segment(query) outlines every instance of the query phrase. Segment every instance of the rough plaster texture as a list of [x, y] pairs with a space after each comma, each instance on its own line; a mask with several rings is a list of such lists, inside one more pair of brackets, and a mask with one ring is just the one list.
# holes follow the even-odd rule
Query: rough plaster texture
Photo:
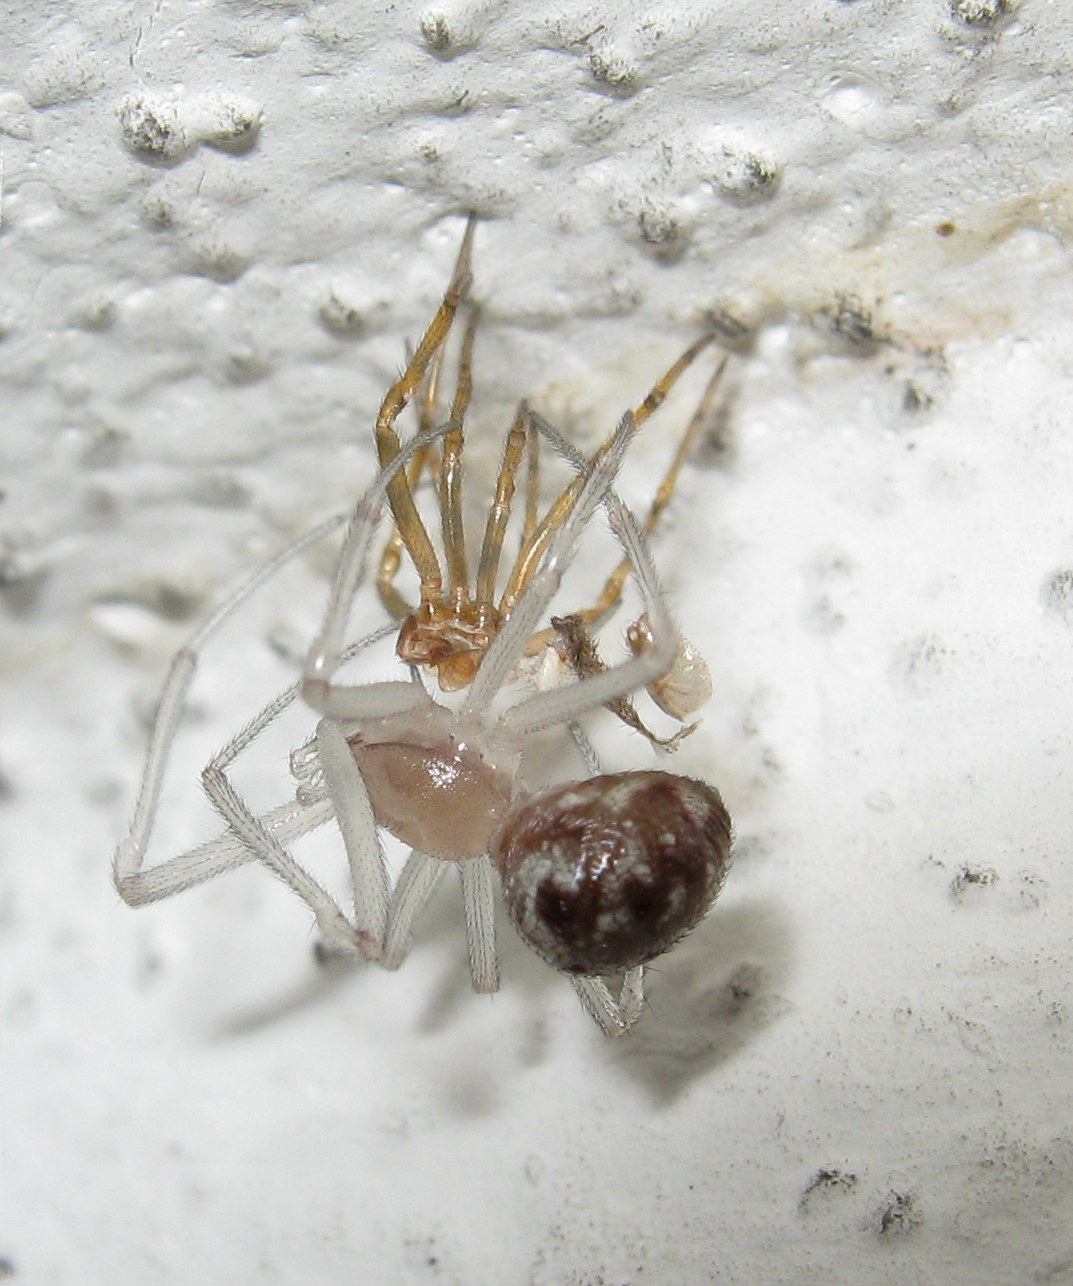
[[[1073, 18], [1061, 0], [823, 0], [641, 4], [43, 3], [5, 10], [0, 48], [3, 706], [0, 740], [1, 1277], [37, 1284], [332, 1282], [504, 1284], [1073, 1282], [1069, 777], [1073, 571], [1070, 282]], [[457, 897], [437, 906], [401, 974], [318, 967], [304, 910], [256, 870], [136, 914], [117, 902], [107, 859], [126, 822], [154, 692], [169, 652], [239, 570], [356, 494], [370, 478], [369, 417], [442, 290], [466, 209], [479, 211], [476, 293], [485, 306], [473, 427], [475, 479], [486, 475], [512, 402], [525, 393], [582, 442], [591, 442], [705, 324], [742, 334], [725, 415], [685, 482], [656, 548], [675, 606], [712, 663], [718, 696], [676, 763], [721, 784], [739, 824], [738, 861], [715, 915], [652, 975], [652, 1007], [634, 1037], [611, 1046], [590, 1029], [567, 986], [504, 934], [505, 989], [492, 1000], [467, 993]], [[161, 857], [211, 830], [193, 783], [204, 756], [291, 675], [324, 597], [326, 560], [311, 559], [255, 607], [206, 665], [159, 830]], [[639, 442], [623, 491], [643, 504], [666, 439]], [[248, 788], [272, 802], [286, 790], [283, 743], [249, 773]], [[649, 751], [596, 722], [612, 759], [647, 765]]]

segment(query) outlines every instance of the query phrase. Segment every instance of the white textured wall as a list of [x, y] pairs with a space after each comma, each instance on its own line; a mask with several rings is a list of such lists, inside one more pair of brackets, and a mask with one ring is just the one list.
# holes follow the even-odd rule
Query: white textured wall
[[[82, 3], [62, 8], [41, 1], [7, 9], [0, 34], [1, 609], [0, 836], [0, 1271], [32, 1286], [259, 1282], [574, 1286], [1073, 1282], [1073, 1097], [1069, 936], [1073, 466], [1070, 266], [1073, 18], [1063, 0], [769, 0], [626, 4]], [[492, 443], [522, 393], [590, 442], [713, 317], [755, 331], [736, 367], [721, 451], [701, 452], [656, 548], [675, 605], [712, 662], [718, 695], [678, 765], [721, 784], [739, 823], [739, 859], [712, 919], [652, 974], [652, 1006], [633, 1038], [609, 1046], [586, 1024], [567, 985], [504, 939], [505, 989], [492, 1000], [467, 993], [458, 906], [448, 897], [401, 974], [317, 969], [304, 911], [255, 870], [140, 913], [118, 904], [107, 871], [136, 784], [146, 714], [168, 652], [238, 570], [358, 492], [370, 477], [370, 414], [442, 290], [467, 209], [479, 212], [476, 293], [485, 306], [472, 434]], [[194, 785], [199, 760], [290, 674], [325, 592], [315, 561], [266, 599], [208, 664], [159, 834], [161, 856], [206, 832]], [[623, 489], [641, 504], [662, 446], [656, 433], [640, 447]], [[282, 753], [264, 764], [265, 798], [285, 790]]]

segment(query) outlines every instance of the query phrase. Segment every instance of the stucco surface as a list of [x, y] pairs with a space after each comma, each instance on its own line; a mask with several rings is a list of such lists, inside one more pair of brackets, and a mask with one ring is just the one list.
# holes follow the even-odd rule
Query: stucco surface
[[[2, 17], [0, 268], [0, 684], [0, 1277], [39, 1284], [347, 1282], [571, 1286], [712, 1283], [992, 1283], [1073, 1281], [1070, 788], [1073, 613], [1070, 16], [1059, 0], [885, 0], [659, 4], [39, 3]], [[468, 993], [458, 894], [436, 903], [401, 973], [316, 964], [307, 913], [264, 873], [249, 868], [173, 901], [134, 912], [111, 890], [109, 857], [128, 820], [154, 695], [171, 651], [243, 570], [360, 493], [374, 475], [370, 428], [377, 404], [436, 306], [469, 210], [479, 213], [474, 292], [481, 304], [469, 481], [487, 487], [513, 406], [522, 395], [589, 447], [698, 333], [713, 325], [734, 350], [726, 401], [653, 544], [673, 607], [712, 667], [716, 696], [674, 766], [719, 784], [737, 821], [737, 861], [711, 919], [651, 973], [651, 1008], [629, 1039], [604, 1042], [568, 988], [503, 930], [504, 989], [492, 999]], [[256, 602], [205, 660], [159, 821], [157, 857], [212, 833], [196, 770], [270, 694], [290, 681], [324, 604], [328, 553], [302, 560]], [[642, 507], [705, 375], [700, 370], [633, 453], [621, 491]], [[247, 767], [243, 786], [265, 806], [287, 792], [286, 753], [313, 724], [300, 713]], [[613, 767], [650, 766], [654, 753], [605, 719], [590, 728]], [[606, 575], [608, 548], [597, 536], [576, 569], [579, 596]], [[339, 886], [340, 856], [329, 836], [309, 856]]]

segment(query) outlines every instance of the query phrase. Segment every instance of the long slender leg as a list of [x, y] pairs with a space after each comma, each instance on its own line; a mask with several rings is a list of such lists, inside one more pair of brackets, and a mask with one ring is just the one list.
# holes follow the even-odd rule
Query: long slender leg
[[[491, 682], [503, 683], [524, 647], [537, 619], [544, 613], [576, 546], [576, 541], [597, 504], [604, 504], [613, 531], [633, 569], [647, 614], [651, 633], [650, 646], [633, 658], [567, 687], [536, 693], [507, 709], [498, 723], [507, 738], [516, 738], [572, 719], [655, 681], [672, 667], [677, 655], [679, 635], [662, 597], [655, 567], [636, 520], [611, 486], [633, 432], [632, 417], [627, 413], [609, 444], [608, 452], [594, 466], [582, 462], [587, 481], [573, 512], [556, 534], [542, 567], [535, 573], [513, 616], [498, 636], [474, 684], [462, 713], [472, 715], [479, 707], [474, 692], [486, 675], [490, 690], [477, 694], [486, 703], [499, 688], [490, 688]], [[551, 442], [574, 462], [578, 454], [551, 429]], [[489, 665], [498, 648], [496, 669]], [[542, 434], [546, 426], [538, 420]]]
[[475, 585], [475, 603], [478, 613], [483, 613], [488, 622], [495, 617], [494, 598], [500, 558], [516, 485], [516, 476], [527, 441], [528, 406], [523, 402], [507, 435], [493, 501], [490, 507], [480, 554]]
[[402, 553], [404, 546], [397, 529], [393, 529], [382, 551], [377, 576], [377, 590], [381, 603], [396, 622], [407, 619], [413, 609], [409, 603], [394, 584], [401, 562]]
[[[700, 432], [706, 422], [727, 365], [728, 360], [725, 356], [720, 362], [707, 385], [701, 399], [652, 502], [641, 530], [646, 539], [651, 535], [673, 495], [681, 469], [692, 450]], [[630, 570], [630, 561], [624, 557], [606, 582], [593, 607], [584, 613], [587, 620], [599, 619], [616, 605], [621, 597], [622, 589]]]
[[[270, 704], [211, 761], [202, 774], [203, 785], [213, 805], [233, 833], [313, 910], [320, 932], [330, 947], [361, 954], [366, 960], [379, 958], [387, 918], [388, 880], [376, 824], [363, 783], [340, 727], [330, 720], [321, 720], [314, 739], [324, 785], [342, 833], [350, 867], [355, 907], [355, 922], [350, 922], [329, 893], [291, 855], [280, 838], [249, 810], [224, 771], [244, 747], [294, 698], [299, 685], [295, 685]], [[409, 709], [410, 691], [416, 684], [369, 684], [364, 690], [367, 716], [395, 713], [400, 707]]]
[[[119, 893], [128, 901], [152, 900], [166, 895], [169, 886], [175, 891], [211, 877], [216, 872], [211, 862], [206, 866], [202, 858], [185, 866], [176, 858], [169, 866], [170, 876], [142, 871], [171, 750], [185, 706], [186, 696], [197, 669], [199, 653], [211, 636], [258, 588], [297, 556], [342, 525], [344, 518], [340, 514], [319, 524], [280, 552], [239, 585], [197, 629], [174, 658], [164, 684], [151, 731], [140, 786], [126, 838], [118, 846], [113, 862], [114, 878]], [[274, 700], [247, 728], [247, 741], [269, 724], [298, 694], [294, 686]], [[154, 892], [144, 895], [150, 887]]]
[[[528, 582], [541, 562], [557, 531], [565, 521], [577, 502], [583, 488], [583, 475], [573, 479], [553, 503], [518, 557], [500, 602], [500, 611], [505, 615], [510, 614]], [[701, 337], [679, 357], [630, 415], [633, 431], [638, 431], [663, 403], [676, 382], [703, 349], [714, 341], [714, 334]], [[596, 451], [589, 462], [590, 467], [595, 467], [610, 449], [616, 436], [613, 432]]]
[[202, 772], [203, 785], [211, 801], [231, 831], [313, 911], [319, 931], [329, 946], [338, 950], [365, 953], [365, 945], [331, 895], [302, 867], [291, 857], [277, 836], [265, 827], [243, 801], [223, 771], [211, 764]]
[[539, 434], [530, 417], [526, 426], [527, 464], [526, 485], [526, 504], [522, 540], [522, 549], [533, 538], [538, 522], [539, 492]]
[[[725, 356], [714, 371], [658, 488], [641, 529], [645, 539], [652, 534], [674, 493], [682, 467], [694, 448], [698, 437], [708, 418], [728, 362]], [[592, 606], [581, 609], [578, 613], [588, 625], [600, 621], [617, 605], [630, 570], [630, 561], [624, 557], [608, 578]], [[544, 647], [555, 641], [555, 630], [544, 630], [533, 636], [527, 649], [528, 654], [536, 654]], [[546, 436], [553, 436], [560, 441], [560, 453], [566, 440], [540, 417], [533, 412], [533, 428], [540, 424]], [[584, 458], [571, 446], [569, 456], [573, 462]]]
[[[630, 561], [641, 592], [651, 631], [651, 644], [645, 651], [606, 670], [589, 676], [568, 686], [534, 694], [506, 710], [500, 720], [501, 727], [509, 736], [524, 737], [541, 729], [578, 718], [582, 714], [653, 683], [671, 668], [677, 656], [679, 633], [663, 600], [656, 571], [635, 519], [619, 498], [607, 487], [602, 498], [612, 527]], [[533, 590], [540, 587], [535, 580]]]
[[[229, 827], [223, 836], [163, 865], [125, 877], [119, 885], [123, 897], [136, 904], [164, 897], [251, 860], [259, 860], [284, 881], [313, 911], [320, 931], [330, 948], [378, 961], [384, 941], [392, 942], [393, 968], [400, 964], [412, 920], [431, 892], [443, 864], [438, 862], [432, 878], [415, 887], [414, 873], [391, 895], [378, 834], [364, 785], [338, 725], [327, 719], [320, 723], [315, 741], [324, 781], [305, 804], [288, 804], [256, 818], [242, 801], [222, 768], [253, 740], [256, 727], [264, 728], [296, 696], [296, 684], [271, 702], [205, 769], [202, 780], [211, 802]], [[283, 847], [330, 819], [336, 815], [349, 857], [356, 917], [352, 924], [328, 893]], [[375, 690], [373, 696], [378, 711], [384, 703]], [[391, 690], [416, 685], [380, 685]], [[356, 644], [344, 656], [359, 650]]]
[[[394, 583], [399, 571], [405, 546], [398, 530], [394, 525], [381, 553], [376, 580], [378, 597], [387, 612], [397, 621], [405, 620], [413, 609]], [[414, 459], [408, 472], [409, 485], [412, 491], [416, 488], [426, 462], [427, 453], [423, 453]]]
[[[258, 855], [228, 829], [217, 837], [173, 858], [148, 869], [121, 869], [117, 859], [114, 876], [116, 887], [124, 901], [135, 907], [168, 898], [257, 859]], [[282, 843], [291, 843], [329, 821], [334, 814], [330, 802], [323, 797], [305, 804], [287, 803], [259, 817], [259, 824]]]
[[349, 864], [354, 906], [354, 922], [360, 939], [365, 945], [365, 958], [376, 959], [381, 955], [388, 919], [388, 909], [391, 893], [382, 845], [369, 796], [346, 739], [336, 722], [324, 718], [318, 724], [315, 739], [318, 756], [343, 840]]
[[[381, 602], [392, 617], [398, 621], [405, 620], [413, 609], [394, 585], [405, 546], [397, 527], [392, 523], [390, 534], [381, 555], [377, 576], [377, 589]], [[418, 433], [425, 432], [434, 426], [438, 417], [438, 391], [445, 347], [443, 342], [432, 359], [422, 397], [418, 421]], [[426, 464], [432, 465], [429, 447], [413, 457], [408, 469], [408, 482], [411, 493], [415, 492]]]
[[[564, 617], [551, 617], [553, 628], [558, 638], [556, 646], [577, 678], [582, 679], [589, 675], [606, 671], [608, 667], [600, 655], [595, 639], [589, 631], [580, 612]], [[685, 725], [670, 737], [661, 737], [650, 729], [641, 718], [629, 697], [621, 697], [608, 703], [606, 708], [628, 727], [644, 736], [654, 745], [670, 751], [676, 749], [679, 743], [696, 729], [697, 724]], [[630, 649], [636, 653], [648, 646], [648, 635], [644, 634], [642, 645]], [[533, 646], [531, 639], [526, 651]]]
[[450, 608], [456, 614], [463, 610], [469, 598], [469, 577], [462, 508], [462, 454], [464, 446], [464, 424], [472, 393], [472, 353], [480, 309], [474, 307], [471, 311], [462, 344], [455, 395], [451, 407], [450, 419], [454, 427], [442, 440], [442, 457], [439, 482], [440, 488], [441, 527], [447, 571]]
[[[114, 881], [123, 899], [131, 905], [139, 905], [169, 897], [247, 863], [258, 856], [230, 831], [193, 849], [146, 870], [142, 867], [151, 832], [152, 818], [147, 825], [132, 826], [131, 831], [117, 851], [114, 864]], [[297, 800], [280, 805], [259, 818], [259, 824], [284, 844], [298, 839], [331, 819], [334, 812], [322, 786], [302, 787]], [[228, 742], [212, 761], [217, 768], [225, 768], [245, 749], [298, 697], [300, 684], [293, 684], [275, 697]], [[348, 648], [344, 659], [350, 659], [393, 628], [388, 625]], [[166, 694], [159, 708], [158, 723], [172, 699]]]
[[[469, 268], [476, 217], [470, 215], [452, 278], [441, 304], [415, 351], [404, 373], [385, 396], [376, 420], [375, 435], [380, 465], [385, 470], [400, 453], [400, 442], [394, 426], [397, 418], [419, 387], [431, 362], [451, 329], [456, 314], [467, 294], [471, 279]], [[436, 552], [415, 504], [406, 475], [395, 472], [386, 491], [394, 520], [420, 578], [422, 603], [442, 605], [443, 580]]]
[[[627, 413], [607, 444], [607, 449], [595, 465], [586, 464], [582, 487], [571, 511], [555, 533], [538, 568], [533, 572], [524, 593], [488, 651], [458, 715], [459, 724], [477, 719], [509, 678], [538, 622], [545, 613], [573, 557], [579, 537], [599, 504], [604, 503], [634, 432], [632, 415]], [[587, 684], [598, 684], [604, 676], [596, 676], [570, 688], [575, 692]], [[544, 693], [540, 696], [554, 697], [555, 693]]]
[[473, 991], [480, 993], [490, 993], [499, 990], [499, 973], [496, 949], [494, 915], [496, 880], [489, 857], [485, 855], [478, 858], [467, 859], [458, 863], [462, 881], [465, 910], [466, 927]]
[[[659, 707], [682, 723], [710, 698], [712, 691], [709, 671], [701, 654], [680, 634], [671, 666], [646, 685], [650, 695]], [[643, 545], [673, 493], [676, 477], [708, 412], [726, 364], [724, 358], [710, 380], [700, 404], [664, 478], [641, 532]], [[624, 575], [633, 566], [628, 554], [608, 579], [596, 605], [563, 620], [576, 622], [579, 637], [590, 646], [585, 623], [596, 621], [615, 606], [621, 595]], [[671, 749], [697, 728], [696, 722], [684, 727], [670, 739], [657, 737], [640, 721], [626, 696], [608, 703], [608, 707], [629, 726], [645, 735], [653, 744]], [[588, 473], [590, 466], [578, 450], [557, 430], [535, 412], [530, 414], [531, 423], [580, 474]], [[635, 656], [649, 650], [656, 640], [649, 619], [645, 614], [628, 628], [627, 641]], [[561, 623], [531, 635], [525, 647], [525, 655], [532, 656], [557, 643], [562, 632]], [[578, 666], [574, 657], [570, 660], [579, 677], [603, 664]]]
[[399, 968], [408, 952], [414, 921], [431, 896], [443, 875], [446, 865], [444, 861], [413, 851], [404, 867], [390, 901], [382, 956], [380, 962], [383, 968], [393, 970]]
[[[644, 1006], [643, 983], [644, 966], [638, 966], [624, 973], [617, 1000], [603, 979], [596, 977], [573, 977], [571, 980], [585, 1010], [608, 1036], [621, 1035], [637, 1021]], [[597, 754], [579, 724], [571, 722], [569, 726], [575, 745], [590, 776], [597, 777], [603, 773], [603, 767]]]
[[[682, 723], [711, 697], [710, 675], [702, 656], [683, 636], [679, 635], [674, 658], [669, 669], [647, 685], [647, 690], [657, 705]], [[533, 423], [561, 456], [583, 474], [590, 466], [573, 445], [558, 431], [537, 415], [532, 415]], [[636, 655], [651, 649], [655, 641], [650, 621], [643, 615], [628, 628], [627, 638], [630, 648]], [[655, 744], [671, 748], [696, 728], [696, 723], [685, 727], [671, 739], [659, 738], [612, 701], [609, 706], [624, 722], [640, 731]], [[556, 628], [533, 634], [526, 647], [526, 655], [534, 655], [541, 647], [553, 644], [560, 631]], [[687, 434], [660, 489], [661, 495], [669, 496], [674, 474], [685, 456], [691, 434]], [[706, 396], [690, 428], [698, 428], [703, 421], [709, 396], [715, 392], [724, 362], [709, 383]], [[617, 596], [621, 591], [617, 572], [606, 582], [604, 598], [611, 591]], [[654, 505], [641, 535], [641, 544], [658, 517]], [[583, 624], [589, 614], [598, 619], [605, 607], [599, 606], [577, 614]], [[623, 559], [619, 569], [633, 566], [628, 556]], [[608, 601], [606, 611], [614, 604]]]
[[[395, 888], [391, 891], [379, 834], [368, 793], [340, 725], [327, 718], [318, 725], [316, 741], [318, 755], [347, 852], [354, 895], [354, 923], [365, 956], [392, 970], [400, 966], [408, 949], [413, 923], [435, 888], [444, 870], [444, 862], [413, 851]], [[491, 916], [491, 889], [476, 888], [473, 932], [468, 932], [475, 989], [495, 991], [494, 938]], [[471, 919], [467, 892], [467, 927]], [[487, 961], [491, 951], [491, 971]]]
[[638, 966], [624, 973], [617, 1000], [602, 978], [594, 977], [571, 977], [572, 982], [583, 1007], [605, 1034], [612, 1037], [622, 1035], [632, 1027], [640, 1016], [644, 1006], [643, 983], [644, 966]]
[[381, 472], [354, 510], [338, 560], [323, 623], [307, 657], [301, 695], [311, 707], [323, 714], [343, 719], [361, 717], [365, 712], [363, 689], [332, 686], [331, 680], [342, 661], [344, 635], [355, 596], [366, 574], [370, 545], [379, 519], [387, 490], [396, 475], [416, 455], [450, 431], [450, 423], [421, 433], [410, 440]]
[[578, 539], [598, 503], [606, 507], [609, 521], [638, 582], [648, 619], [651, 640], [644, 651], [612, 668], [591, 675], [570, 686], [537, 693], [510, 707], [500, 718], [498, 728], [508, 741], [522, 739], [531, 732], [572, 720], [589, 711], [651, 684], [669, 671], [677, 658], [680, 636], [662, 598], [656, 570], [636, 520], [611, 487], [635, 428], [630, 414], [626, 414], [596, 465], [588, 463], [553, 430], [537, 419], [542, 434], [547, 428], [552, 442], [580, 469], [586, 482], [573, 509], [553, 538], [542, 566], [535, 571], [517, 607], [488, 652], [457, 718], [460, 726], [475, 720], [504, 684], [523, 651], [538, 619], [544, 614], [573, 555]]
[[[212, 763], [217, 767], [225, 769], [274, 722], [284, 710], [296, 701], [301, 694], [302, 682], [301, 679], [285, 689], [270, 701], [252, 718], [213, 756]], [[395, 624], [389, 623], [380, 627], [344, 650], [341, 658], [343, 662], [350, 660], [395, 631]], [[375, 685], [368, 685], [375, 689]]]
[[[414, 921], [443, 874], [445, 862], [413, 853], [394, 892], [387, 895], [387, 878], [371, 808], [362, 818], [367, 795], [340, 728], [327, 719], [318, 728], [317, 746], [325, 785], [307, 804], [285, 804], [260, 817], [253, 816], [219, 765], [249, 744], [253, 720], [204, 771], [203, 782], [211, 802], [228, 826], [223, 835], [148, 871], [116, 869], [117, 887], [127, 902], [137, 905], [167, 897], [255, 859], [264, 863], [310, 907], [327, 946], [347, 954], [357, 953], [392, 970], [402, 964]], [[328, 821], [334, 813], [339, 820], [348, 851], [355, 894], [355, 923], [350, 923], [332, 896], [289, 855], [284, 846]], [[494, 928], [494, 885], [487, 857], [461, 863], [474, 990], [486, 992], [498, 989]], [[294, 697], [294, 686], [273, 700], [259, 718], [265, 726]], [[353, 779], [339, 771], [334, 759], [340, 750], [353, 768]]]

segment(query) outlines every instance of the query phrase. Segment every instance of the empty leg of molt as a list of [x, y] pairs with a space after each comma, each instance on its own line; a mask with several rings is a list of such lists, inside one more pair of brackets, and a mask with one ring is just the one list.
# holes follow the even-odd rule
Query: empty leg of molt
[[491, 617], [494, 613], [494, 600], [501, 554], [515, 491], [517, 473], [526, 444], [527, 407], [522, 402], [507, 436], [492, 503], [489, 510], [479, 558], [475, 590], [475, 600], [479, 610], [483, 610]]
[[[697, 439], [709, 416], [727, 364], [727, 358], [723, 357], [710, 379], [656, 493], [641, 529], [642, 534], [646, 539], [651, 536], [673, 496], [682, 467], [695, 446]], [[624, 557], [608, 578], [592, 608], [585, 610], [582, 614], [587, 621], [600, 620], [615, 607], [621, 598], [623, 588], [631, 567], [630, 559]]]
[[[524, 653], [537, 624], [546, 614], [548, 606], [573, 558], [581, 535], [610, 489], [621, 464], [623, 455], [633, 435], [632, 420], [626, 415], [598, 464], [591, 470], [566, 519], [554, 533], [535, 572], [528, 576], [524, 590], [511, 615], [490, 647], [459, 714], [462, 720], [480, 716], [505, 684]], [[504, 726], [511, 726], [511, 716], [555, 694], [545, 692], [521, 702], [508, 711], [502, 722]], [[555, 722], [566, 722], [575, 715], [568, 713], [541, 722], [535, 726], [543, 728]]]
[[472, 393], [472, 352], [480, 310], [473, 306], [463, 336], [455, 394], [451, 408], [450, 421], [453, 427], [442, 440], [442, 456], [439, 474], [439, 492], [442, 538], [446, 564], [449, 600], [452, 611], [461, 612], [469, 598], [468, 562], [462, 508], [462, 457], [465, 439], [464, 424]]
[[[375, 425], [375, 439], [381, 468], [386, 470], [398, 456], [401, 448], [394, 422], [422, 384], [431, 363], [435, 361], [450, 331], [457, 313], [467, 295], [470, 282], [469, 266], [475, 221], [470, 217], [453, 276], [439, 308], [425, 332], [403, 374], [389, 390], [382, 403]], [[421, 580], [421, 598], [423, 603], [442, 605], [442, 574], [435, 549], [416, 507], [407, 474], [395, 472], [386, 489], [395, 524]]]
[[332, 694], [349, 689], [333, 689], [331, 681], [343, 658], [344, 639], [355, 598], [366, 574], [370, 549], [387, 491], [393, 480], [417, 455], [448, 432], [450, 426], [444, 425], [418, 435], [394, 456], [359, 502], [352, 515], [338, 560], [321, 628], [309, 651], [303, 677], [302, 694], [307, 703], [320, 712], [345, 718], [350, 717], [345, 708], [332, 708]]

